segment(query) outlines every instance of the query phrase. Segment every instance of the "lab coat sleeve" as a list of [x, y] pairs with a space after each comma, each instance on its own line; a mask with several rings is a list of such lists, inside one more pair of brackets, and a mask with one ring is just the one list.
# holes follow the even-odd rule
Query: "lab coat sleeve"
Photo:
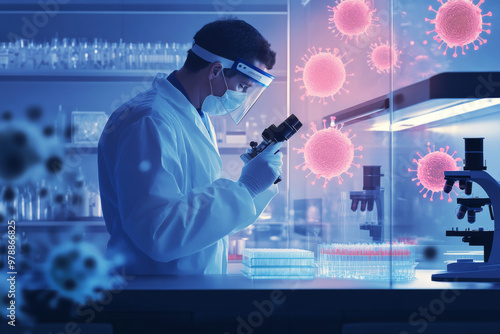
[[119, 137], [115, 168], [116, 186], [120, 216], [125, 231], [138, 248], [154, 260], [162, 262], [167, 262], [196, 253], [218, 241], [240, 225], [256, 216], [256, 209], [249, 191], [240, 183], [221, 178], [203, 187], [193, 189], [185, 193], [181, 191], [182, 185], [189, 176], [180, 163], [175, 133], [170, 125], [150, 117], [145, 117], [126, 128]]
[[244, 223], [236, 227], [230, 234], [236, 233], [244, 229], [255, 222], [266, 208], [270, 202], [278, 193], [278, 185], [273, 185], [267, 189], [263, 192], [258, 195], [254, 198], [254, 203], [256, 210], [256, 214], [250, 219]]

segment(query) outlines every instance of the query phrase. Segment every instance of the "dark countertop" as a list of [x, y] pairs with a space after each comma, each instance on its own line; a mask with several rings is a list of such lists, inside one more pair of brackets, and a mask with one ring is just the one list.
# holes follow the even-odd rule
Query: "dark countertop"
[[[432, 282], [429, 277], [437, 271], [418, 270], [416, 280], [391, 283], [386, 281], [346, 280], [322, 278], [311, 280], [251, 280], [238, 273], [238, 265], [231, 264], [229, 275], [192, 276], [135, 276], [126, 277], [123, 285], [107, 292], [102, 300], [91, 301], [78, 305], [61, 299], [56, 307], [47, 307], [48, 290], [27, 290], [28, 305], [38, 324], [47, 326], [51, 323], [60, 324], [51, 331], [57, 333], [68, 324], [77, 324], [82, 330], [86, 326], [111, 326], [113, 333], [256, 333], [346, 333], [349, 326], [362, 326], [360, 330], [351, 333], [419, 333], [423, 330], [429, 328], [425, 333], [471, 333], [457, 330], [473, 327], [480, 333], [500, 333], [500, 291], [498, 284], [488, 283]], [[89, 333], [100, 333], [93, 330]]]
[[417, 270], [416, 275], [416, 279], [412, 280], [392, 283], [388, 281], [370, 280], [315, 278], [311, 280], [275, 279], [249, 279], [242, 274], [232, 273], [225, 275], [187, 276], [137, 276], [126, 280], [126, 290], [273, 290], [277, 289], [286, 290], [329, 290], [392, 289], [428, 289], [432, 290], [441, 289], [475, 289], [479, 290], [490, 289], [500, 289], [500, 284], [492, 283], [441, 282], [435, 282], [431, 280], [431, 275], [438, 272], [433, 270]]

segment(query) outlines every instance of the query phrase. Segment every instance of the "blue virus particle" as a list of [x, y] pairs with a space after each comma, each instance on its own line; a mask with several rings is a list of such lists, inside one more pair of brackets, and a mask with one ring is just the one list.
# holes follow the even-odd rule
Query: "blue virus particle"
[[43, 178], [50, 178], [60, 173], [63, 167], [63, 147], [58, 138], [54, 136], [48, 136], [42, 128], [30, 122], [15, 120], [10, 120], [7, 122], [0, 122], [0, 182], [12, 184], [22, 184], [26, 182], [39, 180]]
[[42, 268], [44, 280], [48, 289], [56, 291], [59, 297], [69, 299], [75, 302], [83, 304], [88, 299], [100, 299], [102, 291], [111, 289], [118, 284], [122, 283], [121, 277], [111, 274], [114, 268], [123, 262], [119, 257], [112, 260], [105, 259], [101, 253], [93, 244], [78, 240], [61, 243], [50, 252]]

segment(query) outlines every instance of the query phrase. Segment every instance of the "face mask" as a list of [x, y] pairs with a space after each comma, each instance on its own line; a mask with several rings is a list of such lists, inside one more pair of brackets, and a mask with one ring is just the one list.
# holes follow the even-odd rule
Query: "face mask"
[[211, 90], [211, 94], [206, 97], [202, 105], [201, 110], [211, 115], [218, 116], [225, 115], [239, 108], [242, 104], [246, 98], [247, 94], [246, 93], [234, 91], [229, 89], [223, 73], [222, 73], [226, 86], [226, 91], [223, 96], [219, 97], [213, 95], [211, 81], [209, 81]]

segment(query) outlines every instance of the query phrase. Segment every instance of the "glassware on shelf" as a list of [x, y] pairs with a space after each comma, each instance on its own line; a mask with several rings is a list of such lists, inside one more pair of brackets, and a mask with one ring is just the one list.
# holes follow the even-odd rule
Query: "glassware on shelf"
[[110, 42], [95, 37], [90, 44], [85, 37], [79, 39], [66, 37], [61, 40], [56, 36], [48, 42], [36, 42], [32, 40], [21, 39], [14, 42], [0, 43], [0, 70], [10, 69], [29, 70], [55, 70], [59, 71], [70, 70], [142, 70], [172, 68], [182, 66], [187, 56], [187, 52], [192, 45], [188, 43], [164, 43], [160, 42], [154, 43], [149, 42], [125, 43], [121, 38], [119, 42]]
[[80, 49], [80, 53], [79, 60], [80, 58], [79, 65], [79, 69], [84, 69], [82, 70], [90, 69], [90, 49], [89, 47], [86, 39], [82, 39], [82, 44], [79, 49]]
[[68, 65], [69, 69], [77, 69], [79, 66], [80, 57], [79, 52], [79, 47], [77, 43], [75, 38], [71, 38], [71, 46], [70, 44], [69, 49], [68, 53], [69, 55], [69, 60]]
[[58, 39], [57, 37], [52, 39], [52, 43], [51, 44], [49, 54], [50, 52], [50, 58], [49, 62], [50, 66], [50, 69], [55, 70], [60, 69], [59, 58], [60, 51], [58, 43]]
[[0, 70], [5, 69], [7, 69], [9, 66], [9, 51], [8, 44], [6, 43], [0, 43]]

